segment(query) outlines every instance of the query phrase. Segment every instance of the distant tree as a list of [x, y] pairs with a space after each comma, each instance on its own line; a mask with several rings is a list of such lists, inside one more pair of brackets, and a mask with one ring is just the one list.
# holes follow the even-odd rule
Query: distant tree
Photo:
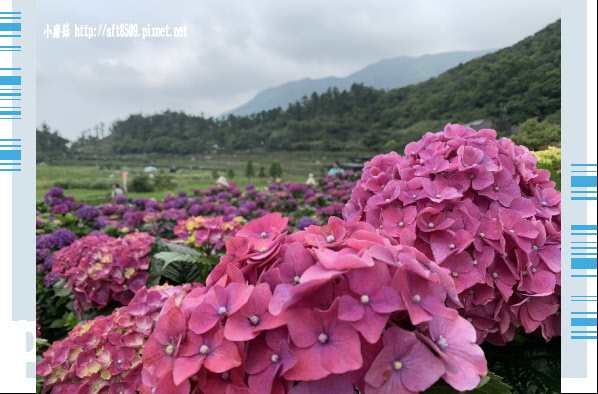
[[129, 187], [130, 190], [136, 192], [150, 192], [154, 190], [154, 186], [152, 184], [148, 175], [146, 174], [141, 174], [133, 178], [131, 183]]
[[232, 180], [235, 176], [236, 175], [234, 170], [233, 168], [229, 168], [227, 171], [227, 178], [230, 180]]
[[259, 172], [258, 177], [263, 178], [264, 178], [268, 175], [266, 175], [265, 167], [261, 166]]
[[219, 175], [218, 171], [215, 169], [213, 170], [212, 171], [212, 178], [214, 179], [218, 179]]
[[154, 177], [153, 182], [154, 185], [157, 190], [168, 190], [174, 188], [176, 185], [174, 181], [172, 176], [165, 174], [159, 174]]
[[57, 157], [63, 157], [69, 153], [68, 145], [70, 141], [60, 136], [58, 131], [51, 131], [50, 127], [45, 123], [43, 123], [41, 129], [36, 129], [36, 150], [37, 162], [42, 161]]
[[274, 178], [282, 176], [283, 171], [280, 163], [276, 161], [275, 161], [270, 164], [269, 172], [270, 176]]
[[517, 144], [525, 146], [532, 151], [537, 151], [546, 149], [550, 146], [560, 146], [561, 138], [561, 127], [557, 124], [552, 124], [547, 121], [540, 122], [537, 118], [533, 118], [527, 120], [520, 125], [520, 132], [517, 134], [509, 137]]
[[255, 176], [255, 171], [253, 163], [250, 159], [247, 163], [245, 171], [245, 175], [247, 178], [251, 178]]
[[385, 143], [383, 147], [383, 151], [386, 153], [388, 153], [392, 151], [396, 151], [397, 149], [397, 144], [395, 140], [394, 139], [390, 139]]

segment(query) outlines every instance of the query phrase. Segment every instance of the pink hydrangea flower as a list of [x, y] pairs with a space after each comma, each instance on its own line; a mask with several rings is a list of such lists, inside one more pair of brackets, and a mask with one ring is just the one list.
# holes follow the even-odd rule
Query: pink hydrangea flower
[[[549, 180], [550, 173], [537, 168], [535, 156], [526, 149], [505, 138], [497, 140], [495, 130], [475, 130], [448, 123], [443, 131], [427, 134], [406, 147], [404, 156], [393, 154], [377, 156], [365, 165], [364, 170], [343, 213], [346, 220], [360, 220], [370, 224], [382, 234], [403, 245], [413, 246], [447, 270], [452, 277], [464, 308], [452, 304], [464, 316], [472, 318], [479, 342], [486, 339], [498, 344], [507, 342], [523, 324], [516, 319], [529, 314], [515, 314], [511, 309], [524, 297], [560, 293], [560, 193], [554, 189], [555, 183]], [[427, 321], [434, 312], [415, 306], [406, 299], [406, 305], [417, 322]], [[538, 324], [543, 336], [558, 332], [552, 325]], [[384, 183], [392, 186], [392, 194], [386, 191]], [[533, 318], [525, 326], [534, 327]]]
[[366, 393], [415, 393], [426, 390], [441, 377], [445, 371], [443, 364], [426, 346], [417, 339], [413, 333], [396, 327], [390, 327], [386, 332], [383, 338], [384, 347], [374, 361], [365, 377], [366, 387]]
[[155, 238], [145, 233], [136, 232], [127, 235], [123, 238], [112, 238], [105, 235], [84, 237], [55, 253], [56, 263], [51, 270], [67, 280], [65, 286], [72, 286], [75, 299], [75, 308], [80, 317], [82, 312], [93, 308], [102, 309], [114, 300], [124, 305], [128, 304], [138, 290], [144, 287], [149, 275], [148, 271], [150, 259], [149, 255]]
[[[142, 373], [144, 362], [140, 354], [143, 349], [144, 358], [151, 353], [151, 342], [148, 350], [148, 337], [154, 326], [154, 318], [158, 315], [168, 299], [180, 300], [192, 289], [190, 284], [178, 287], [158, 286], [148, 290], [144, 288], [139, 290], [128, 306], [117, 308], [110, 316], [100, 316], [91, 321], [75, 327], [64, 340], [55, 342], [44, 352], [42, 361], [37, 364], [37, 374], [44, 377], [44, 392], [50, 390], [58, 392], [67, 391], [70, 387], [82, 390], [109, 388], [109, 392], [134, 392], [143, 390]], [[164, 332], [164, 326], [157, 331]], [[134, 336], [139, 340], [131, 340]]]

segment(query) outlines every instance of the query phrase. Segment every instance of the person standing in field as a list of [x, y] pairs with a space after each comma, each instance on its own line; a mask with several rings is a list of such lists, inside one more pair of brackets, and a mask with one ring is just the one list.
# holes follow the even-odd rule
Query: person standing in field
[[123, 188], [125, 194], [126, 193], [128, 192], [127, 187], [127, 180], [129, 172], [128, 171], [124, 171], [123, 173], [122, 171]]
[[315, 185], [315, 180], [313, 176], [313, 173], [310, 173], [306, 182], [306, 185]]
[[227, 187], [229, 186], [229, 184], [226, 178], [227, 177], [221, 176], [217, 179], [216, 183], [218, 186]]
[[113, 185], [113, 189], [111, 193], [111, 197], [113, 204], [115, 201], [116, 197], [123, 195], [125, 195], [124, 191], [121, 189], [118, 183], [116, 183]]
[[338, 174], [343, 175], [345, 170], [340, 167], [340, 163], [337, 161], [336, 160], [333, 164], [333, 167], [329, 170], [328, 175], [336, 176]]

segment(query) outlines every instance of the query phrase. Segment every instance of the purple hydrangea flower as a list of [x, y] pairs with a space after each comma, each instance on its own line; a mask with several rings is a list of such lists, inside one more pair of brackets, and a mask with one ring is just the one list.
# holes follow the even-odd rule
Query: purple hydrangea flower
[[173, 208], [178, 209], [180, 209], [186, 206], [188, 202], [188, 198], [186, 197], [182, 197], [177, 199], [173, 202]]
[[51, 189], [44, 195], [44, 200], [47, 204], [51, 205], [55, 205], [57, 202], [61, 201], [61, 197], [62, 197], [64, 192], [62, 188], [56, 187], [55, 187]]
[[312, 218], [307, 216], [301, 218], [297, 221], [296, 226], [299, 230], [303, 230], [308, 227], [312, 225], [317, 225], [317, 222]]
[[53, 239], [52, 234], [41, 234], [43, 235], [38, 235], [36, 238], [36, 249], [49, 249], [53, 248], [54, 244], [54, 240]]
[[51, 212], [54, 214], [65, 214], [70, 212], [71, 210], [71, 206], [70, 208], [67, 204], [62, 203], [52, 206]]
[[128, 200], [128, 198], [126, 196], [122, 195], [115, 197], [115, 203], [118, 204], [125, 204]]
[[58, 273], [54, 271], [50, 271], [49, 273], [44, 276], [43, 283], [45, 287], [51, 287], [55, 285], [60, 279], [60, 277]]
[[90, 221], [96, 218], [101, 214], [100, 210], [96, 207], [92, 206], [85, 206], [77, 210], [77, 215], [80, 219]]
[[60, 249], [65, 247], [73, 243], [77, 238], [76, 234], [71, 231], [67, 229], [61, 228], [52, 233], [53, 244], [53, 248]]
[[115, 213], [117, 208], [111, 205], [107, 205], [102, 207], [101, 212], [104, 215], [110, 215]]
[[188, 211], [190, 216], [199, 216], [202, 210], [202, 206], [197, 204], [192, 206], [191, 206]]
[[132, 204], [136, 205], [140, 207], [145, 207], [146, 201], [149, 199], [143, 198], [136, 198], [131, 201], [132, 203]]

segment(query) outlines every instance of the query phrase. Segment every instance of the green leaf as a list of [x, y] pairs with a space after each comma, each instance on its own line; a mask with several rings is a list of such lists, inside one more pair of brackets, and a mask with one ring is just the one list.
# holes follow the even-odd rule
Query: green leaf
[[155, 255], [155, 258], [160, 259], [164, 261], [163, 270], [167, 268], [170, 264], [174, 262], [187, 263], [192, 263], [194, 264], [200, 262], [199, 256], [184, 253], [176, 252], [160, 252]]
[[42, 346], [51, 347], [51, 345], [46, 339], [40, 338], [36, 338], [36, 345], [38, 346]]
[[503, 378], [491, 372], [489, 372], [487, 376], [483, 377], [482, 380], [476, 389], [470, 391], [470, 393], [481, 394], [496, 394], [511, 393], [512, 387], [503, 382]]
[[181, 245], [157, 241], [154, 245], [152, 252], [152, 258], [150, 263], [149, 276], [146, 286], [152, 286], [160, 283], [164, 279], [173, 284], [178, 284], [199, 282], [203, 282], [216, 262], [214, 258], [206, 256], [195, 250]]
[[561, 388], [560, 368], [560, 361], [561, 351], [560, 338], [554, 338], [547, 342], [541, 338], [529, 335], [525, 335], [505, 346], [495, 346], [484, 343], [483, 347], [488, 363], [489, 369], [502, 376], [505, 382], [513, 387], [513, 393], [531, 393], [535, 394], [560, 392]]
[[71, 294], [72, 290], [71, 286], [67, 286], [69, 287], [57, 288], [55, 288], [55, 297], [60, 297], [60, 298], [64, 297], [68, 297]]
[[172, 243], [168, 242], [170, 243], [162, 243], [164, 244], [164, 248], [168, 251], [181, 253], [183, 254], [187, 254], [195, 256], [201, 256], [201, 253], [200, 253], [193, 249], [179, 244]]
[[[507, 394], [511, 393], [511, 387], [503, 382], [503, 378], [491, 372], [489, 372], [487, 376], [483, 376], [478, 386], [474, 389], [470, 391], [465, 391], [465, 393], [480, 394]], [[460, 393], [443, 380], [440, 380], [427, 390], [423, 392], [426, 394], [453, 394]]]
[[178, 262], [174, 262], [162, 271], [162, 276], [167, 279], [173, 284], [178, 284], [199, 282], [203, 282], [207, 274], [204, 272], [200, 272], [196, 264], [183, 263], [176, 261]]

